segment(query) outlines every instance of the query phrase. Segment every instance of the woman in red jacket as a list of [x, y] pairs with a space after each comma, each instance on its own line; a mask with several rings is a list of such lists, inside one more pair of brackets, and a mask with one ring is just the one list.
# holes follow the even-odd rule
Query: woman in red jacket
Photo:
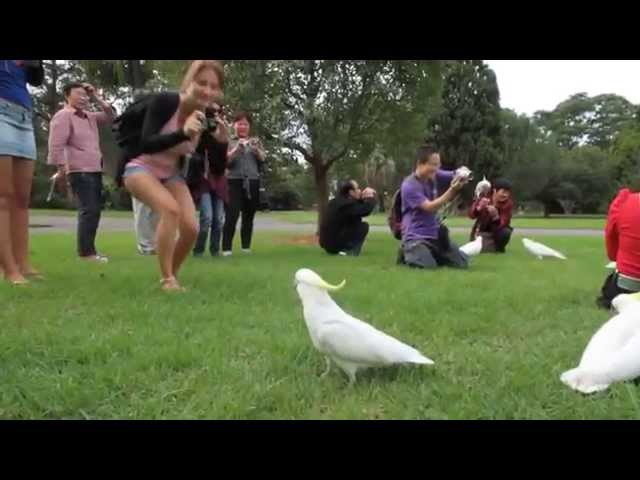
[[636, 181], [632, 187], [622, 189], [610, 205], [605, 231], [606, 247], [608, 258], [616, 263], [616, 271], [608, 277], [601, 291], [601, 295], [596, 302], [600, 307], [610, 309], [612, 300], [619, 294], [640, 292], [640, 181]]

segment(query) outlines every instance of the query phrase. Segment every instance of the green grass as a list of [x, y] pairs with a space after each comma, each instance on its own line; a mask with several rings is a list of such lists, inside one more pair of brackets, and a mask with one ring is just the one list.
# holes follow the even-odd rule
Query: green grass
[[[587, 218], [571, 217], [533, 218], [526, 217], [520, 218], [516, 216], [511, 223], [517, 228], [571, 229], [603, 229], [606, 221], [604, 217], [600, 218], [586, 217]], [[269, 214], [275, 219], [297, 224], [302, 224], [315, 223], [317, 218], [317, 213], [314, 211], [295, 211], [291, 212], [273, 212]], [[451, 217], [446, 220], [448, 225], [454, 227], [466, 227], [471, 228], [472, 224], [472, 220], [464, 217]], [[381, 226], [387, 226], [387, 215], [378, 213], [370, 216], [367, 221], [372, 225]]]
[[[77, 217], [77, 210], [51, 209], [30, 209], [30, 216], [43, 216], [66, 217]], [[129, 211], [104, 210], [102, 213], [102, 216], [110, 218], [133, 218], [133, 213]]]
[[[606, 219], [602, 217], [557, 216], [549, 218], [514, 217], [512, 224], [517, 228], [569, 229], [603, 229]], [[258, 215], [280, 221], [295, 224], [314, 224], [317, 220], [317, 213], [313, 211], [290, 211], [288, 212], [271, 212], [267, 213], [261, 212]], [[40, 209], [31, 209], [31, 216], [56, 216], [75, 217], [78, 213], [74, 210]], [[464, 217], [451, 217], [446, 220], [448, 225], [454, 227], [472, 227], [472, 220]], [[387, 214], [373, 214], [367, 220], [371, 225], [380, 226], [387, 226]], [[123, 211], [105, 210], [103, 216], [109, 218], [132, 218], [132, 212]]]
[[[587, 398], [566, 388], [557, 378], [563, 371], [576, 365], [589, 337], [609, 316], [594, 307], [594, 299], [606, 274], [602, 240], [595, 238], [548, 237], [542, 241], [568, 254], [569, 261], [540, 261], [526, 254], [517, 236], [508, 255], [478, 257], [469, 271], [415, 271], [394, 265], [397, 243], [386, 234], [373, 234], [360, 258], [325, 256], [317, 247], [289, 244], [287, 235], [258, 233], [252, 257], [238, 254], [230, 259], [188, 259], [181, 281], [191, 290], [185, 294], [165, 294], [160, 291], [155, 258], [135, 255], [133, 234], [100, 234], [99, 248], [112, 257], [108, 265], [86, 265], [73, 257], [75, 236], [66, 234], [37, 235], [32, 238], [33, 262], [47, 274], [47, 280], [22, 289], [0, 284], [0, 371], [0, 418], [201, 419], [640, 419], [640, 390], [632, 384], [614, 385], [609, 392]], [[325, 361], [311, 346], [292, 281], [293, 272], [302, 267], [315, 268], [329, 283], [347, 279], [347, 287], [332, 296], [349, 312], [418, 348], [437, 362], [434, 367], [373, 370], [361, 373], [357, 384], [350, 389], [343, 374], [335, 369], [328, 378], [319, 379]]]

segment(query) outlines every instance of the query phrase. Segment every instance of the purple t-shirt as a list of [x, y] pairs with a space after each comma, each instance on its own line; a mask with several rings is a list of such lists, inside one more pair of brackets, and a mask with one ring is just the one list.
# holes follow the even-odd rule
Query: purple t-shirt
[[401, 188], [402, 222], [402, 227], [403, 241], [407, 241], [429, 239], [437, 239], [439, 227], [439, 220], [434, 212], [426, 212], [419, 207], [427, 200], [432, 201], [439, 197], [439, 192], [449, 187], [455, 173], [456, 172], [450, 171], [439, 170], [436, 175], [436, 181], [421, 181], [413, 174], [406, 178], [403, 182]]

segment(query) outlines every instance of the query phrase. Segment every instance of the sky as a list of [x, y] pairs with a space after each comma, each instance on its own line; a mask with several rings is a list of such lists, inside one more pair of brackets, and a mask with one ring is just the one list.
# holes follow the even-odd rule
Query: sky
[[587, 92], [589, 96], [607, 93], [613, 93], [624, 97], [634, 104], [640, 104], [640, 60], [485, 60], [496, 74], [501, 98], [501, 107], [513, 109], [518, 113], [530, 115], [539, 110], [552, 110], [561, 102], [576, 93]]

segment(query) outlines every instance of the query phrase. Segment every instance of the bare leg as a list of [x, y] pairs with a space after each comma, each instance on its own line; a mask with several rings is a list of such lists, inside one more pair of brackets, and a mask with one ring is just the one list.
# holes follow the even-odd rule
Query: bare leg
[[14, 201], [11, 212], [11, 227], [13, 254], [16, 262], [22, 274], [26, 277], [42, 277], [32, 266], [29, 257], [29, 207], [35, 162], [30, 160], [18, 158], [14, 158], [13, 165]]
[[179, 236], [173, 256], [172, 273], [176, 278], [182, 265], [192, 250], [198, 234], [198, 225], [195, 218], [196, 210], [190, 193], [185, 183], [180, 181], [169, 183], [166, 187], [172, 195], [177, 203], [180, 211], [178, 226]]
[[152, 175], [144, 173], [137, 173], [125, 179], [125, 186], [130, 193], [143, 203], [149, 206], [153, 211], [158, 213], [160, 217], [156, 235], [157, 240], [156, 245], [159, 264], [163, 280], [163, 288], [170, 290], [176, 290], [180, 288], [173, 274], [173, 260], [176, 244], [176, 238], [180, 216], [180, 207], [169, 191]]
[[0, 264], [3, 270], [5, 278], [10, 282], [16, 284], [26, 283], [27, 281], [21, 273], [13, 253], [14, 252], [11, 228], [11, 213], [15, 200], [15, 189], [13, 181], [13, 161], [12, 157], [6, 156], [0, 156]]

